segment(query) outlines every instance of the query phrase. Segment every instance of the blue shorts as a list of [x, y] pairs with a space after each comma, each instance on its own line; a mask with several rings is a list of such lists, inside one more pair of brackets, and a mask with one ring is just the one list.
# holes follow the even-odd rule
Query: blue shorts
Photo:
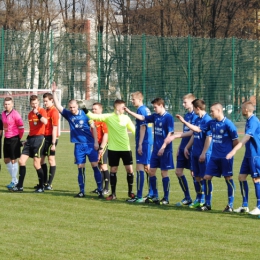
[[207, 154], [206, 152], [206, 157], [204, 162], [199, 162], [199, 157], [197, 156], [192, 156], [191, 158], [192, 168], [194, 176], [195, 177], [199, 177], [203, 178], [205, 174], [206, 170], [207, 163], [208, 163], [210, 158], [210, 154]]
[[258, 156], [250, 158], [244, 158], [242, 162], [240, 170], [240, 174], [250, 174], [252, 178], [256, 178], [260, 177], [260, 157]]
[[157, 155], [158, 151], [153, 151], [151, 157], [150, 164], [150, 168], [160, 168], [162, 170], [167, 170], [174, 169], [174, 165], [172, 151], [167, 152], [167, 151], [161, 156], [159, 156]]
[[206, 167], [206, 170], [205, 175], [213, 176], [217, 177], [226, 176], [224, 177], [233, 176], [233, 158], [228, 160], [226, 158], [222, 158], [210, 157], [209, 161]]
[[[184, 149], [179, 149], [179, 152], [177, 156], [177, 160], [176, 164], [177, 164], [176, 168], [182, 168], [191, 169], [191, 160], [186, 158], [184, 154]], [[191, 157], [191, 156], [190, 154], [190, 159]], [[189, 152], [191, 153], [191, 151]]]
[[142, 146], [142, 155], [139, 154], [137, 150], [138, 150], [138, 147], [136, 147], [136, 163], [138, 164], [149, 165], [150, 163], [151, 153], [152, 145], [147, 143], [143, 143]]
[[97, 162], [98, 160], [98, 150], [97, 152], [94, 148], [94, 144], [79, 143], [75, 143], [74, 149], [75, 163], [76, 164], [85, 164], [86, 162], [86, 156], [88, 156], [89, 162]]

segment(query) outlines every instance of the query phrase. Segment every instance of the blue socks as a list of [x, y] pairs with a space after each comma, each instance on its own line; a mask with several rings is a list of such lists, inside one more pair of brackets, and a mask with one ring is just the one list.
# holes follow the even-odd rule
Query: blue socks
[[144, 171], [137, 171], [136, 184], [137, 182], [137, 196], [138, 198], [142, 198], [143, 196], [143, 192], [144, 180], [145, 174], [144, 176]]
[[162, 178], [162, 179], [164, 194], [164, 199], [168, 201], [169, 201], [169, 193], [170, 185], [170, 181], [169, 177], [166, 177]]
[[199, 181], [196, 181], [196, 188], [197, 198], [196, 198], [199, 202], [204, 204], [205, 203], [204, 188], [204, 182], [202, 179], [201, 181], [197, 182]]
[[233, 179], [229, 179], [231, 180], [226, 180], [228, 191], [228, 205], [232, 208], [233, 208], [234, 198], [235, 187]]
[[78, 168], [78, 182], [80, 190], [80, 192], [85, 193], [84, 189], [85, 187], [85, 168]]
[[156, 176], [152, 176], [151, 178], [150, 176], [150, 182], [153, 192], [153, 196], [157, 198], [158, 198], [158, 194], [157, 183], [157, 177]]
[[255, 192], [257, 200], [257, 206], [260, 210], [260, 183], [258, 182], [256, 183], [254, 183], [255, 188]]
[[92, 168], [94, 172], [94, 176], [97, 186], [98, 191], [102, 191], [103, 190], [102, 183], [102, 175], [98, 167], [96, 166], [94, 167], [92, 167]]
[[188, 183], [186, 178], [184, 174], [183, 176], [179, 177], [178, 176], [179, 183], [184, 193], [185, 197], [185, 199], [190, 200], [191, 200], [190, 194], [189, 192]]
[[246, 181], [240, 181], [239, 184], [240, 184], [240, 188], [243, 202], [242, 205], [242, 207], [248, 207], [248, 197], [249, 191], [248, 182]]
[[205, 202], [206, 205], [211, 206], [212, 196], [213, 187], [212, 182], [211, 180], [203, 180], [204, 186]]

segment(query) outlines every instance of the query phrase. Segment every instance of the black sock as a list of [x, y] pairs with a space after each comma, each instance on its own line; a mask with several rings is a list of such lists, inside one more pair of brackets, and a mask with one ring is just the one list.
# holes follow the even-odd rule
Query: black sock
[[20, 166], [19, 169], [19, 180], [17, 186], [19, 187], [23, 187], [23, 184], [26, 173], [26, 166]]
[[39, 181], [39, 187], [42, 188], [43, 188], [44, 182], [44, 174], [42, 168], [41, 168], [37, 170], [36, 169]]
[[117, 177], [116, 173], [112, 173], [111, 171], [110, 176], [110, 182], [112, 194], [116, 195], [116, 189]]
[[43, 169], [44, 179], [44, 183], [47, 183], [48, 179], [47, 171], [48, 173], [47, 164], [45, 163], [41, 165], [42, 171]]
[[54, 178], [54, 177], [56, 170], [56, 166], [50, 166], [49, 177], [48, 184], [51, 185]]
[[127, 173], [127, 178], [128, 188], [128, 192], [131, 193], [132, 193], [134, 178], [134, 177], [133, 173]]
[[110, 178], [109, 171], [107, 170], [105, 171], [103, 171], [104, 177], [103, 178], [105, 185], [104, 189], [108, 190], [109, 188], [109, 184]]

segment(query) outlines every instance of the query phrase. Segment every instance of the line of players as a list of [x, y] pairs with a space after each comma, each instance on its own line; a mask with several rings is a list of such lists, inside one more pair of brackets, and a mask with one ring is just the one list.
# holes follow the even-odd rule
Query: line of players
[[[78, 108], [76, 100], [69, 101], [69, 110], [64, 109], [58, 102], [55, 92], [57, 87], [55, 83], [52, 88], [54, 94], [46, 93], [43, 97], [46, 110], [39, 107], [38, 97], [33, 95], [30, 99], [32, 110], [28, 115], [30, 131], [20, 155], [20, 142], [24, 129], [21, 117], [13, 108], [13, 101], [9, 96], [5, 99], [4, 104], [5, 110], [2, 115], [5, 136], [4, 145], [4, 160], [12, 178], [11, 182], [7, 187], [12, 191], [23, 192], [23, 183], [26, 171], [26, 162], [29, 157], [33, 158], [39, 181], [34, 192], [42, 192], [53, 189], [51, 185], [56, 170], [55, 153], [58, 137], [58, 111], [69, 121], [71, 132], [71, 141], [75, 143], [74, 155], [78, 166], [78, 179], [80, 191], [75, 197], [85, 197], [85, 168], [86, 156], [88, 156], [93, 169], [97, 187], [93, 192], [97, 193], [101, 199], [108, 193], [109, 178], [111, 182], [111, 194], [105, 199], [110, 200], [116, 199], [116, 193], [117, 171], [120, 159], [122, 158], [127, 174], [129, 202], [142, 202], [164, 204], [169, 204], [169, 196], [170, 180], [167, 171], [174, 168], [171, 142], [176, 138], [182, 138], [177, 154], [177, 163], [176, 174], [185, 197], [175, 206], [187, 206], [203, 211], [211, 210], [212, 192], [212, 178], [224, 176], [228, 191], [228, 204], [223, 211], [232, 213], [234, 200], [233, 163], [233, 155], [245, 144], [246, 150], [240, 172], [239, 179], [243, 203], [235, 212], [247, 212], [254, 215], [260, 214], [260, 182], [258, 165], [260, 138], [260, 130], [259, 121], [253, 113], [254, 107], [251, 102], [245, 102], [242, 106], [242, 113], [247, 119], [244, 138], [239, 142], [236, 128], [233, 123], [223, 115], [223, 107], [218, 102], [212, 105], [210, 111], [213, 119], [206, 113], [204, 101], [190, 94], [183, 96], [183, 105], [187, 112], [184, 117], [177, 115], [177, 117], [184, 125], [182, 134], [174, 134], [174, 119], [165, 109], [164, 102], [161, 98], [156, 98], [152, 102], [155, 113], [151, 114], [149, 109], [143, 105], [143, 97], [141, 92], [132, 93], [132, 101], [137, 110], [137, 114], [125, 107], [125, 101], [119, 100], [114, 103], [115, 113], [102, 114], [102, 106], [99, 102], [93, 105], [93, 113], [86, 110], [87, 117]], [[136, 150], [137, 192], [136, 197], [132, 191], [134, 175], [132, 165], [132, 157], [127, 129], [136, 134]], [[257, 200], [257, 207], [249, 212], [248, 203], [248, 185], [246, 179], [249, 173], [252, 177], [254, 182]], [[193, 203], [190, 195], [187, 180], [183, 172], [184, 168], [191, 169], [197, 196]], [[157, 168], [161, 169], [164, 194], [163, 199], [159, 200], [156, 173]], [[145, 172], [149, 181], [149, 194], [143, 198], [143, 189], [145, 177]], [[130, 118], [124, 114], [125, 111], [136, 118], [136, 130], [132, 124]], [[47, 178], [47, 166], [45, 162], [45, 156], [48, 156], [50, 167], [49, 181]], [[16, 176], [18, 168], [17, 159], [19, 157], [19, 181], [17, 182]], [[86, 141], [81, 139], [77, 140], [83, 131]], [[154, 144], [152, 140], [152, 122], [154, 126]], [[107, 155], [109, 159], [110, 175], [107, 168]], [[88, 119], [95, 119], [95, 124]], [[102, 183], [103, 179], [105, 183], [104, 189]], [[106, 124], [98, 122], [103, 120]], [[53, 105], [53, 100], [58, 110]], [[152, 142], [153, 150], [151, 155]]]
[[[4, 110], [1, 115], [1, 134], [4, 130], [4, 142], [3, 149], [4, 159], [7, 169], [11, 176], [11, 182], [6, 187], [10, 190], [16, 192], [23, 192], [23, 184], [26, 173], [26, 163], [29, 157], [33, 158], [33, 164], [38, 176], [39, 183], [35, 187], [35, 192], [40, 193], [45, 191], [43, 190], [52, 190], [52, 182], [55, 175], [56, 169], [55, 153], [58, 140], [58, 127], [59, 115], [57, 110], [54, 106], [51, 92], [43, 94], [43, 102], [46, 109], [39, 107], [39, 101], [37, 96], [35, 95], [30, 96], [30, 105], [32, 109], [28, 114], [29, 128], [29, 133], [25, 141], [21, 141], [24, 134], [24, 124], [21, 116], [14, 108], [14, 102], [11, 96], [4, 97]], [[48, 168], [45, 162], [46, 157], [48, 157], [49, 167], [49, 176], [48, 173]], [[18, 167], [19, 169], [19, 181], [17, 178]], [[23, 146], [22, 153], [21, 150], [21, 146]]]

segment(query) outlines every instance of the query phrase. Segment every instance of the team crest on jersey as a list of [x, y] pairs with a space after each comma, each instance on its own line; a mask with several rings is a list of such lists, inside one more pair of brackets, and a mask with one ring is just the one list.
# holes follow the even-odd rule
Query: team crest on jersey
[[79, 123], [80, 124], [82, 125], [84, 122], [83, 120], [80, 120]]
[[159, 126], [162, 126], [162, 122], [161, 123], [160, 121]]
[[224, 132], [224, 130], [222, 129], [220, 129], [220, 133], [223, 134]]

